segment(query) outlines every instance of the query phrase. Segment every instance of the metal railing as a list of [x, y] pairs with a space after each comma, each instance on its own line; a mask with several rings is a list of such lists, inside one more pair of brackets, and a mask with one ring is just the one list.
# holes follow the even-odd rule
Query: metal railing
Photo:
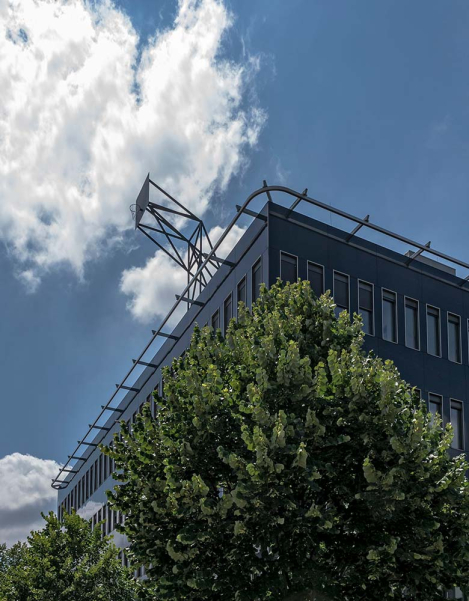
[[[109, 427], [97, 425], [107, 410], [123, 414], [140, 392], [141, 388], [126, 385], [138, 364], [153, 368], [146, 381], [153, 375], [160, 366], [144, 362], [143, 358], [158, 337], [173, 339], [174, 343], [179, 339], [163, 330], [181, 303], [187, 301], [187, 295], [193, 285], [198, 279], [208, 264], [213, 264], [213, 260], [218, 260], [217, 251], [241, 216], [245, 214], [250, 216], [266, 219], [263, 215], [249, 209], [251, 202], [260, 195], [266, 194], [268, 200], [272, 201], [271, 193], [279, 192], [295, 198], [287, 213], [286, 218], [291, 219], [292, 212], [303, 202], [307, 203], [346, 219], [357, 224], [347, 237], [346, 242], [350, 242], [361, 228], [365, 227], [404, 243], [417, 249], [413, 254], [406, 258], [406, 265], [409, 266], [411, 262], [424, 252], [469, 270], [469, 264], [430, 247], [430, 243], [423, 244], [398, 234], [371, 222], [368, 215], [363, 219], [310, 197], [305, 192], [301, 193], [284, 186], [268, 186], [264, 181], [264, 186], [250, 194], [241, 207], [237, 205], [237, 212], [220, 237], [198, 268], [161, 323], [157, 330], [153, 331], [151, 338], [124, 377], [120, 384], [116, 385], [116, 390], [111, 396], [97, 417], [75, 449], [57, 475], [52, 481], [52, 487], [56, 489], [66, 488], [73, 481], [80, 470], [79, 460], [84, 463], [89, 457], [81, 454], [83, 448], [96, 447], [101, 443], [109, 430]], [[111, 404], [121, 390], [131, 391], [135, 393], [129, 400], [125, 408], [112, 407]], [[95, 434], [95, 430], [100, 430], [104, 433], [97, 443]], [[460, 279], [461, 288], [469, 281], [469, 276]], [[227, 265], [230, 272], [236, 265]], [[61, 479], [71, 474], [73, 476], [68, 480]], [[87, 440], [93, 435], [93, 440]], [[71, 461], [75, 461], [72, 467]]]

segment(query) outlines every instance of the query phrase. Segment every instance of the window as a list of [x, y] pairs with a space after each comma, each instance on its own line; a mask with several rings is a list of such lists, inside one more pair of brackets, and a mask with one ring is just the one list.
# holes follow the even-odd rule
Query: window
[[101, 485], [103, 481], [103, 457], [102, 453], [99, 457], [99, 475], [98, 486], [102, 486]]
[[243, 277], [239, 283], [238, 282], [237, 291], [237, 303], [242, 302], [245, 304], [247, 303], [246, 284], [246, 277]]
[[420, 350], [419, 320], [419, 305], [418, 301], [407, 297], [404, 298], [405, 305], [405, 343], [407, 347], [417, 350]]
[[308, 261], [308, 279], [314, 292], [317, 297], [321, 296], [324, 292], [324, 270], [323, 266], [313, 263]]
[[292, 283], [296, 282], [298, 278], [298, 261], [297, 257], [283, 252], [279, 253], [281, 258], [280, 275], [281, 280], [285, 283], [289, 282]]
[[364, 333], [370, 335], [374, 335], [374, 316], [373, 285], [369, 283], [359, 280], [358, 285], [359, 298], [358, 303], [358, 313], [362, 316]]
[[231, 319], [233, 317], [232, 312], [232, 296], [231, 294], [225, 299], [224, 303], [223, 312], [223, 327], [224, 329], [223, 332], [225, 336]]
[[90, 479], [89, 496], [91, 496], [93, 494], [94, 490], [94, 466], [93, 464], [90, 468]]
[[255, 302], [259, 296], [260, 291], [260, 287], [262, 279], [262, 268], [261, 259], [259, 258], [253, 266], [252, 269], [252, 302]]
[[461, 329], [460, 318], [457, 314], [448, 313], [447, 319], [448, 331], [448, 359], [454, 362], [461, 363]]
[[397, 330], [397, 293], [384, 289], [382, 291], [382, 319], [383, 339], [394, 343], [398, 343]]
[[464, 450], [463, 423], [463, 407], [462, 402], [457, 400], [451, 399], [450, 408], [450, 418], [451, 424], [453, 428], [453, 440], [451, 446], [455, 449]]
[[441, 341], [440, 318], [440, 311], [438, 308], [427, 305], [427, 352], [432, 355], [441, 357]]
[[211, 324], [211, 325], [214, 331], [218, 330], [220, 327], [220, 317], [219, 310], [218, 310], [212, 315]]
[[336, 305], [335, 310], [336, 316], [338, 316], [342, 310], [349, 310], [349, 279], [348, 275], [337, 272], [334, 271], [334, 289], [333, 291], [334, 301]]
[[95, 464], [94, 470], [95, 476], [95, 481], [94, 490], [97, 490], [99, 486], [99, 471], [98, 473], [99, 465], [99, 459], [96, 459]]
[[432, 416], [432, 422], [434, 418], [437, 413], [441, 418], [442, 414], [442, 397], [439, 395], [431, 393], [429, 393], [429, 398], [428, 396], [429, 404], [429, 410]]

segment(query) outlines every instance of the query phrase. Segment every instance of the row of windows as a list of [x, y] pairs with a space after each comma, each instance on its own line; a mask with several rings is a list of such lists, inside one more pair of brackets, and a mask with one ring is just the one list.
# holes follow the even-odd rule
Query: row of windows
[[[262, 263], [260, 257], [254, 264], [251, 270], [251, 303], [255, 302], [259, 296], [261, 283], [262, 283]], [[223, 303], [223, 334], [226, 334], [229, 323], [233, 316], [233, 295], [231, 292], [230, 294]], [[245, 274], [238, 283], [236, 289], [237, 305], [240, 301], [247, 305], [247, 277]], [[213, 314], [210, 321], [210, 325], [215, 331], [221, 328], [220, 318], [221, 319], [220, 311], [218, 308]]]
[[[82, 477], [64, 500], [59, 509], [59, 515], [63, 515], [63, 511], [70, 513], [72, 508], [77, 510], [81, 508], [101, 485], [115, 470], [115, 461], [106, 455], [100, 454], [94, 463], [83, 475]], [[145, 402], [141, 403], [138, 409], [127, 422], [130, 431], [138, 413], [140, 413], [146, 401], [150, 405], [152, 417], [156, 417], [157, 405], [150, 393]], [[155, 386], [154, 390], [159, 391], [160, 383]]]
[[[383, 288], [381, 292], [382, 314], [381, 334], [383, 339], [390, 342], [398, 343], [398, 317], [397, 308], [398, 298], [396, 292]], [[416, 350], [421, 350], [420, 333], [420, 304], [418, 300], [404, 296], [405, 346]], [[364, 330], [367, 335], [375, 336], [374, 284], [358, 279], [358, 312], [362, 317]], [[441, 312], [439, 308], [427, 304], [425, 309], [426, 313], [427, 353], [438, 357], [442, 355]], [[447, 338], [448, 360], [458, 363], [462, 363], [462, 357], [461, 316], [447, 311]], [[333, 270], [333, 294], [337, 315], [343, 310], [350, 311], [350, 277], [346, 274]], [[318, 297], [325, 292], [325, 272], [323, 266], [308, 261], [307, 274], [312, 287]], [[281, 252], [281, 279], [286, 282], [292, 282], [297, 280], [297, 269], [298, 261], [297, 257]], [[469, 319], [467, 325], [469, 335]]]
[[86, 472], [67, 496], [61, 505], [62, 515], [64, 511], [70, 513], [72, 508], [77, 510], [81, 508], [91, 496], [111, 474], [114, 470], [114, 461], [106, 455], [100, 454], [94, 463]]

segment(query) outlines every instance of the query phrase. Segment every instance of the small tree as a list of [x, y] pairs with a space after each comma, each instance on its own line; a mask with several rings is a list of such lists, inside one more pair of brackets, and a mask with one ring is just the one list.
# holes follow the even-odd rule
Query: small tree
[[196, 328], [188, 351], [165, 371], [164, 398], [156, 397], [160, 409], [155, 420], [147, 407], [130, 431], [123, 422], [121, 437], [115, 437], [114, 449], [104, 449], [115, 459], [120, 483], [108, 497], [127, 516], [122, 530], [130, 539], [134, 556], [146, 565], [159, 599], [251, 599], [298, 598], [294, 593], [308, 591], [307, 599], [322, 599], [325, 591], [330, 599], [360, 600], [409, 599], [432, 601], [444, 598], [444, 592], [455, 584], [466, 590], [469, 583], [469, 493], [464, 456], [450, 459], [451, 428], [443, 430], [439, 419], [433, 424], [425, 406], [401, 378], [393, 363], [363, 352], [361, 322], [357, 317], [352, 324], [345, 312], [335, 319], [333, 301], [326, 295], [316, 300], [307, 282], [264, 289], [250, 312], [240, 306], [238, 321], [231, 321], [225, 340], [219, 332]]
[[18, 544], [9, 549], [4, 546], [0, 549], [0, 601], [135, 601], [143, 591], [141, 583], [135, 581], [130, 570], [123, 568], [118, 557], [118, 549], [109, 542], [109, 538], [102, 538], [100, 529], [91, 530], [90, 523], [74, 513], [65, 515], [62, 524], [52, 512], [44, 517], [46, 523], [44, 529], [30, 533], [27, 544]]

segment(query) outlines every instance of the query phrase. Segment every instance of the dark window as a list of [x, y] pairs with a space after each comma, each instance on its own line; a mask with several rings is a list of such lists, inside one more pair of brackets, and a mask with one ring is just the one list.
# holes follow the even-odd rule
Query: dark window
[[334, 301], [336, 305], [335, 312], [337, 316], [344, 310], [349, 310], [349, 279], [347, 275], [336, 272], [334, 272]]
[[284, 283], [288, 282], [293, 283], [297, 281], [298, 277], [297, 272], [298, 266], [298, 262], [297, 257], [281, 252], [281, 263], [280, 278]]
[[359, 285], [359, 298], [358, 305], [359, 313], [362, 317], [363, 323], [363, 329], [365, 334], [374, 335], [374, 326], [373, 303], [373, 285], [359, 280], [358, 287]]
[[[113, 471], [114, 473], [115, 467], [114, 461], [110, 456], [109, 458], [109, 470], [110, 474], [108, 475], [112, 476]], [[108, 445], [112, 453], [113, 450], [113, 444], [112, 442]]]
[[308, 279], [314, 292], [317, 297], [321, 296], [324, 292], [324, 268], [320, 265], [314, 263], [308, 262]]
[[460, 317], [454, 314], [448, 313], [448, 356], [449, 360], [459, 363], [461, 363], [461, 340], [460, 321]]
[[237, 303], [242, 302], [246, 305], [247, 300], [246, 287], [246, 277], [243, 277], [241, 281], [238, 283], [237, 290]]
[[383, 289], [382, 294], [382, 301], [383, 315], [382, 319], [383, 333], [383, 339], [392, 342], [397, 342], [397, 304], [396, 293]]
[[455, 400], [451, 400], [451, 405], [450, 418], [451, 424], [453, 428], [453, 435], [452, 448], [463, 450], [464, 449], [463, 426], [463, 411], [462, 402]]
[[85, 475], [85, 496], [84, 501], [86, 502], [88, 499], [90, 495], [89, 494], [89, 471], [87, 471]]
[[432, 415], [432, 422], [436, 414], [440, 415], [441, 418], [442, 412], [442, 397], [439, 395], [434, 394], [430, 393], [429, 396], [429, 410]]
[[252, 268], [252, 302], [255, 302], [259, 296], [260, 291], [260, 287], [262, 280], [262, 269], [261, 259], [259, 259]]
[[89, 496], [91, 496], [93, 494], [94, 490], [94, 468], [93, 464], [90, 468], [90, 481]]
[[99, 475], [98, 486], [102, 486], [101, 485], [103, 481], [103, 455], [101, 454], [99, 458]]
[[220, 327], [220, 317], [219, 310], [217, 310], [213, 315], [211, 321], [211, 325], [214, 331], [218, 330]]
[[407, 347], [417, 350], [420, 350], [419, 330], [419, 306], [418, 301], [409, 298], [405, 298], [405, 343]]
[[233, 315], [232, 314], [232, 295], [230, 294], [228, 298], [224, 300], [223, 321], [224, 334], [225, 336], [231, 319]]
[[427, 353], [437, 356], [441, 356], [440, 320], [440, 312], [438, 308], [430, 306], [427, 306]]

